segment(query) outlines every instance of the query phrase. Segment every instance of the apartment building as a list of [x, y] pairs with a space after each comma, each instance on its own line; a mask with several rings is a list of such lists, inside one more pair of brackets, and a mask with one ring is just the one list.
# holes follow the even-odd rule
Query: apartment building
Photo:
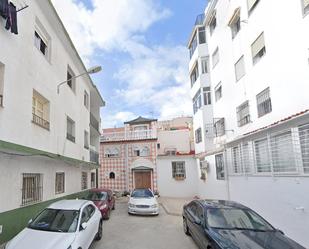
[[[293, 1], [235, 0], [211, 0], [199, 21], [195, 25], [188, 44], [191, 57], [189, 66], [192, 87], [191, 94], [194, 105], [194, 113], [195, 145], [201, 168], [200, 176], [207, 174], [206, 180], [201, 178], [199, 185], [199, 193], [202, 197], [215, 198], [226, 198], [244, 203], [257, 211], [293, 238], [308, 247], [309, 243], [305, 230], [309, 222], [309, 204], [305, 189], [309, 186], [308, 164], [309, 104], [306, 92], [309, 77], [308, 64], [309, 35], [306, 31], [309, 26], [309, 2], [305, 0]], [[200, 40], [193, 37], [205, 28], [205, 39]], [[207, 80], [203, 70], [204, 64], [208, 65]], [[195, 64], [199, 67], [198, 73], [193, 75]], [[201, 61], [205, 56], [207, 63]], [[280, 11], [277, 10], [280, 2]]]
[[[96, 186], [96, 179], [95, 170], [98, 166], [100, 127], [100, 108], [104, 106], [104, 102], [98, 90], [87, 73], [86, 69], [67, 32], [53, 6], [50, 0], [36, 0], [24, 2], [22, 6], [20, 1], [15, 2], [17, 9], [18, 32], [13, 33], [5, 29], [5, 20], [0, 15], [0, 39], [1, 43], [0, 56], [0, 190], [0, 243], [9, 238], [19, 229], [26, 224], [25, 220], [46, 205], [51, 200], [68, 196]], [[85, 76], [75, 78], [81, 74]]]
[[180, 197], [191, 197], [196, 195], [197, 189], [196, 180], [197, 172], [194, 155], [194, 144], [192, 130], [192, 118], [188, 117], [181, 117], [163, 121], [138, 117], [138, 118], [124, 123], [124, 127], [104, 129], [101, 140], [101, 155], [100, 186], [109, 188], [122, 193], [127, 191], [131, 191], [135, 188], [149, 188], [160, 193], [161, 196]]

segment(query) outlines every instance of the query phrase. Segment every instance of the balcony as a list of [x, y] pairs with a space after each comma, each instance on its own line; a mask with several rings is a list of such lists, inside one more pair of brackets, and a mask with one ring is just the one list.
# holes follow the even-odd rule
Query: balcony
[[95, 147], [91, 146], [90, 147], [90, 151], [89, 149], [90, 157], [90, 162], [94, 163], [99, 164], [99, 154], [95, 149]]
[[[32, 122], [37, 125], [47, 130], [51, 129], [50, 128], [50, 124], [49, 121], [45, 120], [42, 118], [33, 113], [33, 117]], [[1, 97], [0, 99], [0, 105], [1, 103]]]
[[142, 130], [140, 131], [115, 132], [107, 133], [103, 133], [101, 140], [102, 142], [115, 141], [121, 141], [142, 140], [153, 139], [157, 139], [156, 131], [154, 130]]
[[100, 133], [100, 123], [91, 112], [90, 115], [90, 124], [94, 129]]

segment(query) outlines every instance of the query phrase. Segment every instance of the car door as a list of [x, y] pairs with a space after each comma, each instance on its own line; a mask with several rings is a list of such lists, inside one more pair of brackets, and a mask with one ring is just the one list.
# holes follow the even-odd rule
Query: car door
[[198, 244], [198, 237], [196, 233], [197, 233], [195, 225], [196, 218], [197, 212], [197, 204], [194, 202], [193, 202], [189, 204], [187, 211], [187, 225], [190, 231], [191, 235]]
[[205, 215], [205, 211], [203, 207], [199, 204], [197, 204], [196, 215], [196, 221], [199, 221], [200, 223], [201, 224], [194, 223], [196, 234], [197, 237], [199, 242], [197, 243], [199, 244], [201, 248], [207, 248], [209, 244], [208, 236], [207, 235], [205, 231], [206, 222]]
[[[91, 229], [88, 228], [90, 228], [88, 223], [90, 216], [89, 217], [88, 205], [86, 206], [84, 206], [81, 211], [81, 216], [78, 231], [79, 229], [77, 238], [79, 243], [78, 244], [81, 248], [86, 249], [88, 249], [92, 241], [93, 240], [88, 239], [91, 237], [92, 233]], [[83, 223], [86, 223], [87, 226], [86, 229], [83, 229], [82, 226]]]

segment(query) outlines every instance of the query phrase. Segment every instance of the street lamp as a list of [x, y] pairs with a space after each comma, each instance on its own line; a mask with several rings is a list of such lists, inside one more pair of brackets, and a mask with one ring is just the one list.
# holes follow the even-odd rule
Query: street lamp
[[81, 76], [88, 74], [88, 75], [97, 73], [101, 71], [102, 69], [102, 67], [100, 66], [95, 66], [90, 68], [86, 71], [86, 72], [76, 76], [70, 77], [72, 78], [65, 80], [67, 81], [64, 81], [57, 85], [57, 91], [58, 95], [60, 91], [60, 86], [66, 83], [71, 80], [75, 79]]

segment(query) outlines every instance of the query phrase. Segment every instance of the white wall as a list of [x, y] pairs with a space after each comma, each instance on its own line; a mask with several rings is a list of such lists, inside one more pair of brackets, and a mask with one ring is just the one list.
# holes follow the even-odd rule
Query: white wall
[[195, 148], [191, 148], [191, 141], [190, 139], [191, 131], [188, 129], [184, 130], [166, 130], [168, 131], [163, 130], [159, 130], [158, 133], [158, 143], [160, 143], [160, 149], [157, 150], [159, 155], [160, 155], [164, 154], [165, 150], [166, 149], [171, 148], [175, 148], [179, 152], [186, 153], [188, 153]]
[[[161, 196], [166, 197], [192, 197], [196, 196], [197, 192], [197, 184], [196, 180], [198, 176], [195, 159], [193, 157], [183, 156], [177, 156], [171, 157], [163, 156], [157, 158], [157, 172], [158, 190]], [[172, 177], [172, 161], [185, 161], [186, 175], [186, 179], [182, 181], [176, 180]]]

